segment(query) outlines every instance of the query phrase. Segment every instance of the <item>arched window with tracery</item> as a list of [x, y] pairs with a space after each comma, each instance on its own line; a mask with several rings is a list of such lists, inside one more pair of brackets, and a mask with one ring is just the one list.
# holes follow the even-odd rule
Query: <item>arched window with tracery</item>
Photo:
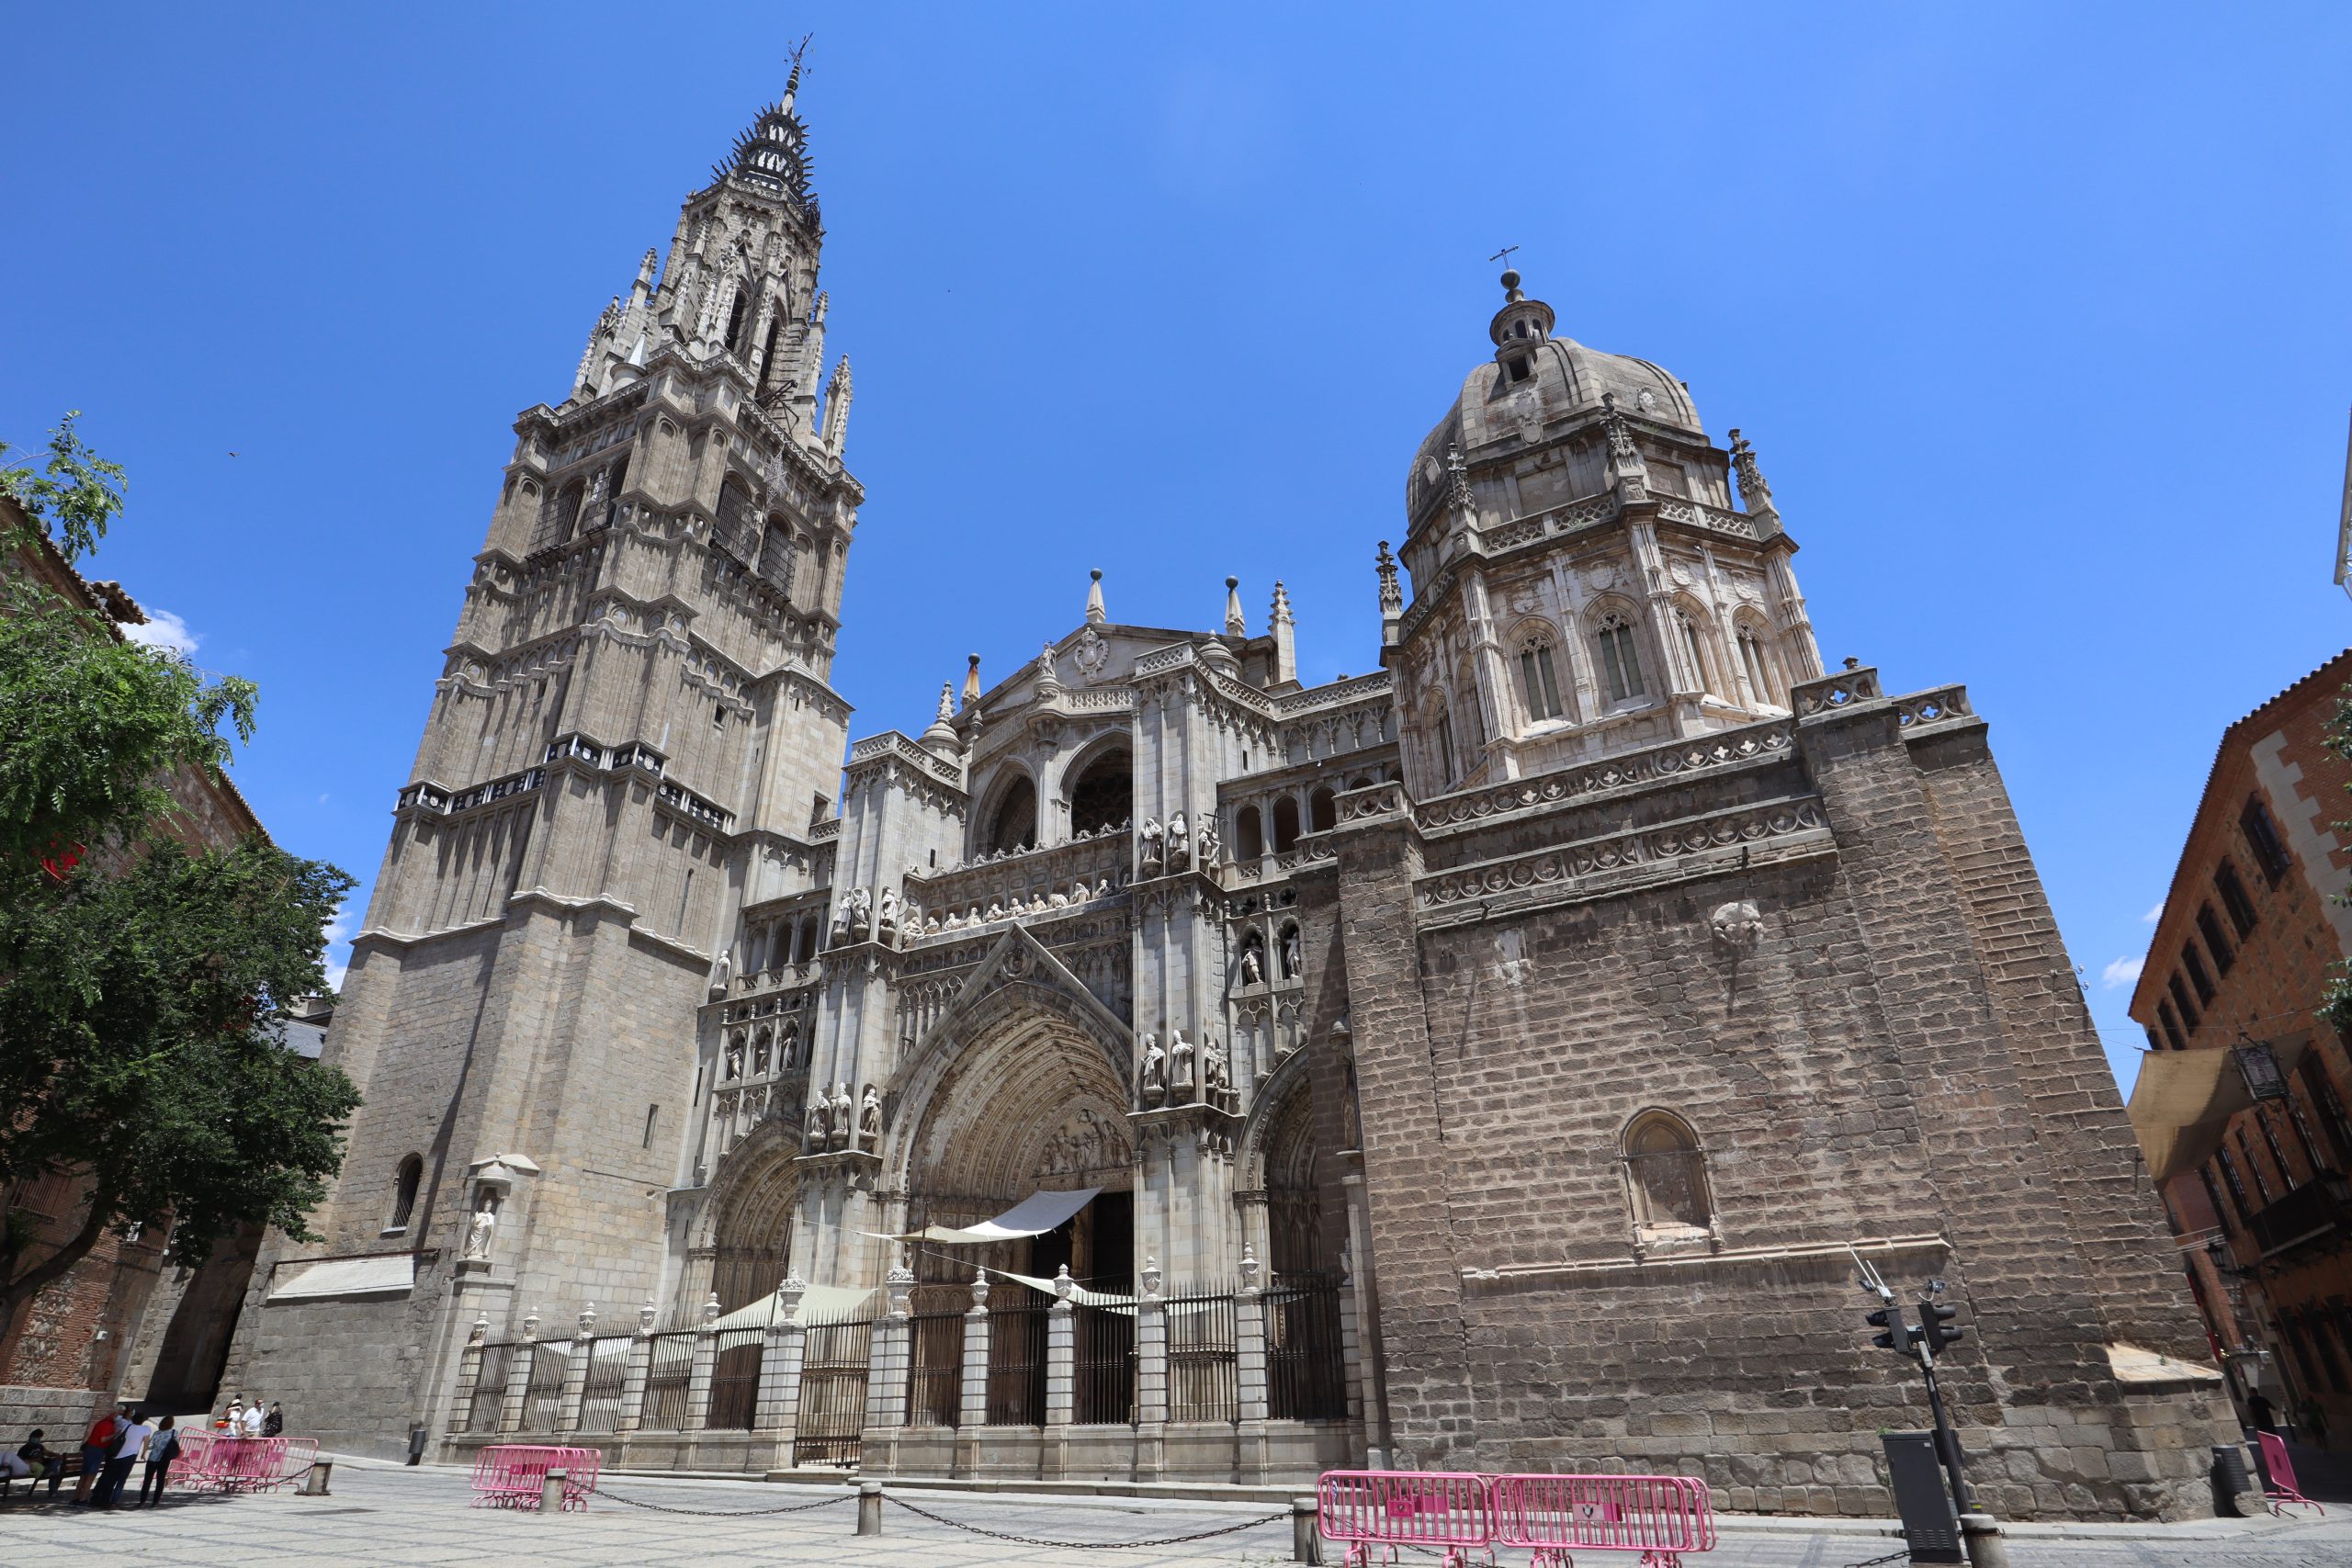
[[1237, 814], [1235, 825], [1235, 852], [1237, 859], [1245, 863], [1261, 859], [1264, 852], [1264, 837], [1261, 813], [1258, 806], [1243, 806]]
[[1752, 622], [1742, 621], [1737, 626], [1736, 639], [1743, 670], [1747, 676], [1753, 698], [1757, 703], [1785, 706], [1785, 696], [1777, 679], [1777, 661], [1772, 656], [1767, 637]]
[[1519, 638], [1519, 660], [1522, 697], [1530, 721], [1538, 723], [1560, 717], [1565, 711], [1557, 680], [1554, 639], [1548, 628], [1530, 627]]
[[1300, 831], [1300, 818], [1297, 800], [1293, 795], [1283, 795], [1275, 801], [1272, 810], [1272, 848], [1276, 853], [1286, 852], [1296, 845]]
[[1625, 1179], [1637, 1238], [1646, 1243], [1708, 1238], [1714, 1233], [1714, 1215], [1703, 1150], [1693, 1129], [1679, 1116], [1660, 1109], [1642, 1111], [1627, 1125], [1623, 1143]]
[[544, 543], [550, 546], [565, 543], [572, 536], [582, 508], [585, 487], [582, 480], [575, 479], [560, 488], [551, 501]]
[[980, 847], [981, 852], [1010, 852], [1035, 848], [1036, 841], [1037, 795], [1034, 783], [1024, 774], [1019, 774], [1004, 786], [988, 819], [987, 832]]
[[405, 1230], [411, 1223], [422, 1181], [424, 1164], [421, 1155], [413, 1153], [401, 1160], [397, 1169], [392, 1196], [384, 1228], [388, 1232]]
[[1602, 614], [1595, 626], [1601, 671], [1612, 703], [1624, 703], [1646, 694], [1634, 621], [1624, 611], [1612, 609]]
[[1070, 825], [1073, 834], [1091, 834], [1118, 827], [1131, 819], [1133, 806], [1132, 755], [1125, 747], [1104, 750], [1078, 775], [1069, 787]]
[[789, 601], [797, 548], [790, 525], [781, 514], [772, 514], [767, 522], [757, 564], [758, 575]]
[[745, 347], [750, 321], [751, 291], [739, 288], [731, 307], [726, 334], [726, 346], [729, 352], [741, 355]]
[[1336, 795], [1329, 787], [1321, 787], [1312, 792], [1309, 802], [1309, 832], [1320, 832], [1330, 830], [1336, 827]]
[[722, 548], [738, 561], [749, 563], [755, 553], [758, 525], [753, 500], [749, 485], [739, 476], [731, 473], [723, 479], [718, 502], [715, 537]]
[[1436, 761], [1435, 773], [1441, 788], [1450, 788], [1459, 777], [1459, 766], [1450, 710], [1441, 697], [1431, 704], [1429, 733]]
[[1721, 685], [1716, 680], [1707, 650], [1710, 640], [1703, 614], [1688, 608], [1678, 608], [1675, 615], [1678, 631], [1690, 661], [1693, 679], [1701, 693], [1716, 693]]

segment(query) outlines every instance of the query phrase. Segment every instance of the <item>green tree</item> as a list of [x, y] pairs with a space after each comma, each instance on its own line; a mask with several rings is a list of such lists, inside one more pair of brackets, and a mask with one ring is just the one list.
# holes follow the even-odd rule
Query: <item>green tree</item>
[[335, 866], [290, 855], [264, 839], [192, 852], [170, 837], [173, 774], [220, 776], [230, 753], [222, 726], [251, 735], [254, 692], [247, 682], [209, 679], [183, 656], [122, 640], [108, 622], [50, 590], [26, 567], [49, 537], [70, 560], [91, 548], [121, 509], [119, 469], [83, 447], [69, 417], [52, 438], [45, 468], [0, 468], [0, 488], [21, 510], [0, 540], [6, 593], [0, 604], [0, 1192], [50, 1175], [83, 1178], [90, 1188], [74, 1233], [59, 1247], [37, 1244], [34, 1216], [12, 1208], [0, 1226], [0, 1315], [74, 1267], [107, 1232], [171, 1222], [173, 1261], [200, 1262], [217, 1238], [247, 1223], [266, 1222], [306, 1240], [303, 1219], [341, 1164], [341, 1131], [359, 1097], [340, 1071], [299, 1058], [277, 1039], [272, 1022], [294, 998], [324, 990], [324, 928], [354, 881]]

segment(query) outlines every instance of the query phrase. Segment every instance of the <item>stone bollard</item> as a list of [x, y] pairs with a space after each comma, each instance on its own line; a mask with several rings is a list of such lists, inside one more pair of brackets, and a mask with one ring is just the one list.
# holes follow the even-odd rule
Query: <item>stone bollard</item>
[[1294, 1562], [1319, 1565], [1323, 1561], [1320, 1549], [1317, 1502], [1314, 1496], [1304, 1496], [1292, 1499], [1292, 1511]]
[[543, 1477], [540, 1508], [542, 1515], [555, 1514], [562, 1512], [564, 1490], [569, 1472], [564, 1467], [551, 1467]]
[[882, 1507], [883, 1485], [879, 1481], [861, 1482], [859, 1492], [857, 1522], [854, 1533], [860, 1536], [882, 1534]]
[[1972, 1568], [2009, 1568], [2005, 1540], [1996, 1519], [1988, 1514], [1972, 1513], [1960, 1516], [1959, 1522], [1962, 1532], [1967, 1558]]
[[301, 1495], [308, 1496], [328, 1496], [333, 1461], [321, 1458], [315, 1460], [306, 1476]]

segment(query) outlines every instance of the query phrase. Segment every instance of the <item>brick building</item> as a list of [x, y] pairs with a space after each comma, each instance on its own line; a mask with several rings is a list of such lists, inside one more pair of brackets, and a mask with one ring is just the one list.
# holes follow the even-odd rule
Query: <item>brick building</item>
[[[157, 1357], [141, 1326], [156, 1288], [164, 1234], [150, 1228], [125, 1238], [107, 1234], [74, 1269], [19, 1306], [0, 1326], [0, 1434], [44, 1426], [51, 1432], [78, 1430], [95, 1407], [116, 1396], [146, 1397], [148, 1371]], [[168, 783], [181, 811], [159, 828], [192, 849], [232, 843], [264, 830], [232, 782], [183, 772]], [[85, 581], [45, 538], [7, 557], [7, 570], [28, 576], [70, 603], [103, 616], [115, 636], [147, 617], [117, 582]], [[5, 1194], [5, 1209], [30, 1215], [41, 1248], [53, 1249], [81, 1230], [85, 1183], [76, 1175], [52, 1175], [19, 1185]], [[201, 1322], [219, 1349], [187, 1377], [217, 1372], [239, 1301], [233, 1292], [207, 1310], [189, 1314], [187, 1333]], [[0, 496], [0, 518], [12, 531], [33, 526], [13, 502]], [[209, 1399], [209, 1383], [196, 1404]]]
[[1853, 1252], [1905, 1284], [1948, 1280], [1973, 1334], [1950, 1370], [1988, 1503], [2012, 1516], [2194, 1514], [2226, 1405], [2064, 951], [1965, 691], [1890, 694], [1866, 667], [1824, 672], [1781, 514], [1739, 432], [1718, 445], [1675, 376], [1574, 342], [1510, 272], [1487, 345], [1408, 469], [1401, 550], [1375, 556], [1376, 673], [1302, 684], [1282, 585], [1254, 629], [1232, 578], [1206, 628], [1120, 623], [1098, 573], [1079, 618], [1000, 682], [948, 683], [926, 728], [856, 739], [830, 677], [861, 487], [844, 467], [847, 361], [826, 377], [819, 218], [791, 95], [763, 113], [597, 324], [564, 400], [526, 410], [408, 778], [328, 1050], [367, 1096], [316, 1247], [266, 1248], [230, 1375], [344, 1420], [330, 1440], [390, 1451], [420, 1423], [452, 1454], [510, 1432], [571, 1433], [633, 1464], [1110, 1478], [1299, 1478], [1329, 1462], [1690, 1470], [1736, 1507], [1882, 1514], [1878, 1430], [1926, 1419], [1903, 1364], [1868, 1351]]
[[[2352, 1443], [2352, 1065], [2343, 1034], [2319, 1016], [2335, 966], [2352, 953], [2352, 851], [2336, 824], [2352, 814], [2352, 770], [2325, 740], [2352, 674], [2347, 649], [2224, 731], [2132, 1001], [2131, 1014], [2146, 1028], [2150, 1049], [2131, 1107], [2214, 1347], [2241, 1401], [2256, 1390], [2309, 1440]], [[2280, 1070], [2273, 1097], [2255, 1100], [2237, 1054], [2242, 1046], [2266, 1046]]]

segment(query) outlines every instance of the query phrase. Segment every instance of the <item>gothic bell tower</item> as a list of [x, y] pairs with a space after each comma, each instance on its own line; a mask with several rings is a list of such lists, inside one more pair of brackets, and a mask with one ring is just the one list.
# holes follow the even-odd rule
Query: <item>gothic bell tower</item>
[[[445, 1404], [457, 1349], [478, 1317], [502, 1336], [594, 1281], [609, 1312], [661, 1295], [665, 1191], [679, 1183], [696, 1079], [696, 1012], [708, 1003], [740, 908], [822, 887], [850, 709], [830, 687], [843, 573], [863, 490], [842, 464], [851, 379], [845, 358], [827, 372], [820, 205], [812, 190], [797, 62], [790, 83], [684, 203], [665, 257], [649, 249], [627, 293], [602, 310], [562, 400], [526, 409], [435, 689], [327, 1048], [364, 1093], [338, 1189], [312, 1220], [320, 1244], [279, 1247], [277, 1272], [316, 1258], [405, 1258], [401, 1283], [243, 1315], [232, 1371], [264, 1357], [271, 1385], [328, 1420], [322, 1435], [366, 1450]], [[357, 1371], [331, 1348], [355, 1336], [384, 1348]]]

